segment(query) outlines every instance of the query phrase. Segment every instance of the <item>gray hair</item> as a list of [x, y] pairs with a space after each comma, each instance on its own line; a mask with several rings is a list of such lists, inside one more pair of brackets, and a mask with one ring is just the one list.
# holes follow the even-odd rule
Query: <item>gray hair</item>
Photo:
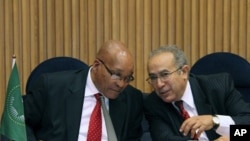
[[151, 52], [149, 55], [149, 59], [150, 59], [155, 56], [162, 53], [167, 52], [169, 52], [173, 54], [175, 59], [175, 65], [178, 67], [182, 67], [183, 65], [187, 65], [187, 60], [185, 55], [183, 51], [176, 46], [175, 45], [172, 45], [168, 46], [161, 46], [158, 48], [152, 51]]

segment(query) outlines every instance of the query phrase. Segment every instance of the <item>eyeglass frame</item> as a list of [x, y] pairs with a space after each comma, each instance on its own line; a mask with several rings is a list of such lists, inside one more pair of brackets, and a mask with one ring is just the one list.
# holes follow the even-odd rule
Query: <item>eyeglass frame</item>
[[135, 78], [131, 75], [123, 78], [117, 74], [112, 72], [113, 71], [109, 69], [104, 62], [105, 61], [100, 60], [102, 59], [97, 58], [98, 61], [102, 63], [105, 68], [110, 75], [110, 78], [113, 80], [122, 80], [127, 83], [132, 82], [134, 79]]
[[[158, 76], [161, 75], [162, 72], [158, 73], [156, 77], [155, 76], [154, 80], [151, 79], [153, 78], [149, 76], [146, 80], [150, 85], [151, 83], [151, 85], [156, 83], [159, 78], [162, 82], [164, 82], [168, 79], [170, 75], [182, 69], [182, 66], [179, 67], [175, 70], [171, 72], [166, 72], [165, 74], [167, 75], [163, 76]], [[151, 82], [154, 81], [156, 82]]]

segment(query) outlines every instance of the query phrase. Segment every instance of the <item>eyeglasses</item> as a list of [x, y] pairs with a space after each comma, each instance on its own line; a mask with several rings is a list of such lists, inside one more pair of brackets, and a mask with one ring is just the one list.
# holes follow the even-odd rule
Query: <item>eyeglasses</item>
[[134, 77], [131, 75], [126, 77], [122, 77], [118, 74], [112, 72], [105, 64], [102, 60], [97, 58], [97, 60], [101, 62], [107, 71], [110, 75], [112, 80], [122, 80], [126, 82], [127, 83], [128, 83], [134, 80]]
[[157, 75], [158, 74], [153, 74], [149, 76], [150, 77], [145, 80], [148, 81], [149, 84], [156, 84], [156, 83], [158, 79], [158, 78], [162, 81], [164, 82], [165, 81], [169, 78], [170, 75], [176, 72], [182, 68], [183, 67], [179, 67], [179, 68], [171, 72], [164, 72], [166, 71], [161, 72]]

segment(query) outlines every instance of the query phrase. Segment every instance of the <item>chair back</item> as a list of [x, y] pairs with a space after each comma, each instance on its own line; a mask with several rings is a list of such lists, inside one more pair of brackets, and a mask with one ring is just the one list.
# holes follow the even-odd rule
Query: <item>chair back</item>
[[244, 101], [250, 102], [250, 65], [248, 61], [242, 57], [238, 55], [232, 53], [226, 52], [216, 52], [207, 55], [199, 59], [191, 68], [190, 73], [197, 74], [210, 74], [217, 73], [226, 72], [232, 75], [235, 85], [236, 89], [242, 93]]
[[62, 71], [68, 70], [81, 69], [81, 68], [83, 69], [88, 67], [89, 66], [80, 60], [75, 58], [69, 57], [61, 56], [59, 57], [55, 57], [48, 59], [44, 61], [34, 68], [29, 77], [26, 84], [26, 93], [27, 93], [32, 84], [38, 79], [40, 75], [44, 73], [48, 73]]

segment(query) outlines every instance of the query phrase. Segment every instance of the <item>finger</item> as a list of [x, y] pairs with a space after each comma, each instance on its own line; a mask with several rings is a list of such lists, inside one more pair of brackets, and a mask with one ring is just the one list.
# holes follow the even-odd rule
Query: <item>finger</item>
[[184, 120], [180, 128], [180, 131], [183, 131], [189, 120], [190, 119], [186, 119], [185, 122]]
[[194, 122], [196, 121], [191, 120], [187, 120], [187, 123], [186, 120], [183, 126], [183, 134], [186, 136], [190, 131], [191, 133], [191, 131], [196, 123]]
[[196, 134], [197, 129], [193, 128], [190, 130], [191, 137], [193, 138]]
[[200, 136], [205, 130], [205, 126], [200, 126], [196, 132], [197, 136]]
[[194, 123], [196, 123], [193, 121], [196, 121], [191, 119], [193, 118], [189, 118], [185, 120], [182, 124], [180, 128], [180, 130], [183, 130], [181, 131], [186, 130], [184, 129], [188, 127], [186, 126], [189, 126]]
[[203, 131], [202, 125], [200, 123], [196, 122], [196, 123], [192, 128], [191, 133], [190, 131], [192, 139], [196, 134], [196, 137], [199, 137], [200, 136], [199, 132], [203, 132], [202, 129]]
[[181, 126], [179, 130], [181, 132], [183, 132], [188, 122], [188, 119], [184, 121]]

